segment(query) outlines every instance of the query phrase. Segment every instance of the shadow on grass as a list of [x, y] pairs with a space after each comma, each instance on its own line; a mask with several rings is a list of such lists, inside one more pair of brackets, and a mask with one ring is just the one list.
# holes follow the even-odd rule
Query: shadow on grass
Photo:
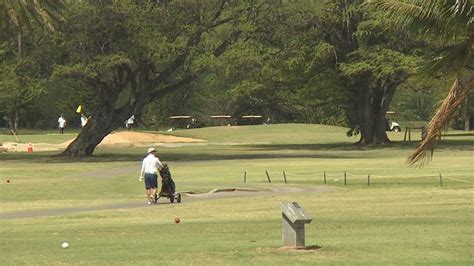
[[[331, 159], [346, 158], [361, 158], [360, 156], [352, 154], [348, 155], [338, 154], [325, 154], [321, 152], [312, 154], [304, 153], [266, 153], [262, 152], [258, 153], [238, 153], [233, 154], [203, 153], [184, 153], [177, 152], [169, 153], [165, 151], [159, 154], [160, 159], [164, 161], [201, 161], [224, 160], [244, 160], [267, 159], [288, 158], [286, 159], [297, 158], [327, 158]], [[141, 161], [144, 157], [135, 153], [122, 153], [118, 154], [114, 153], [103, 153], [91, 156], [74, 158], [74, 159], [43, 154], [45, 155], [28, 156], [28, 154], [18, 155], [0, 155], [0, 160], [20, 160], [39, 163], [51, 163], [92, 162], [109, 162], [132, 161]]]
[[474, 137], [474, 133], [446, 133], [448, 134], [443, 134], [443, 137], [467, 137], [469, 136]]
[[[307, 159], [322, 158], [329, 159], [374, 158], [382, 156], [375, 151], [406, 151], [414, 150], [418, 142], [407, 142], [399, 141], [383, 145], [358, 146], [353, 144], [341, 143], [319, 144], [270, 144], [248, 145], [224, 146], [215, 146], [206, 149], [202, 147], [196, 148], [183, 147], [175, 148], [160, 148], [159, 156], [162, 160], [169, 161], [199, 161], [222, 160], [244, 160], [267, 159], [277, 159], [281, 158], [292, 159]], [[27, 153], [0, 153], [0, 161], [13, 160], [18, 160], [39, 163], [51, 163], [92, 162], [110, 162], [133, 161], [141, 161], [144, 156], [143, 152], [136, 149], [125, 148], [108, 151], [99, 151], [92, 156], [73, 158], [57, 156], [58, 152], [46, 152], [29, 154]], [[452, 150], [463, 150], [470, 151], [474, 150], [474, 142], [466, 140], [444, 140], [438, 143], [435, 151]]]
[[291, 246], [287, 246], [279, 248], [278, 250], [284, 252], [315, 252], [322, 249], [322, 247], [317, 245], [311, 245], [307, 246], [299, 246], [295, 247]]
[[[17, 134], [18, 137], [21, 138], [26, 135], [37, 135], [54, 134], [58, 134], [58, 130], [47, 130], [27, 129], [21, 129]], [[15, 138], [9, 129], [0, 128], [0, 135], [10, 136], [8, 137]], [[80, 128], [73, 128], [65, 131], [65, 134], [77, 134], [80, 132]]]
[[[375, 145], [361, 146], [354, 144], [341, 143], [315, 144], [274, 144], [248, 145], [246, 146], [256, 150], [295, 150], [302, 151], [300, 150], [317, 151], [375, 151], [379, 150], [390, 149], [413, 150], [419, 142], [415, 141], [408, 142], [402, 141], [393, 141], [392, 143]], [[466, 140], [459, 140], [451, 139], [449, 140], [442, 140], [438, 142], [435, 149], [444, 150], [474, 150], [474, 141]]]

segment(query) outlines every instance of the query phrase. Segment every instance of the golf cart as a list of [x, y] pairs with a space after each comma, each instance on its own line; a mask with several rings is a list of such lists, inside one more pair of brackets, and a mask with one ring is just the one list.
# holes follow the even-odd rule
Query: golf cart
[[171, 116], [170, 118], [175, 128], [188, 129], [190, 129], [196, 127], [196, 119], [191, 116], [187, 115], [184, 115], [180, 116]]
[[386, 130], [387, 131], [400, 132], [401, 130], [399, 123], [392, 121], [391, 121], [387, 119]]
[[241, 125], [254, 125], [263, 124], [263, 117], [260, 115], [244, 115], [238, 120], [238, 124]]
[[216, 126], [230, 126], [233, 124], [233, 120], [231, 115], [211, 115], [210, 117], [212, 120], [212, 124]]
[[[385, 119], [386, 123], [385, 127], [386, 131], [400, 132], [401, 130], [400, 124], [396, 122], [391, 120], [390, 118], [386, 117]], [[393, 111], [388, 111], [387, 110], [386, 115], [388, 115], [386, 116], [395, 114], [395, 112]]]

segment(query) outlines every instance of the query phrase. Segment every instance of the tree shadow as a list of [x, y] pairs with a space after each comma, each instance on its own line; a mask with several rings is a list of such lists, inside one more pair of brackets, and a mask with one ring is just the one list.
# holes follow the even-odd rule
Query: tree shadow
[[[299, 144], [247, 144], [231, 146], [225, 146], [209, 149], [192, 149], [179, 147], [171, 148], [161, 148], [159, 154], [160, 158], [167, 161], [200, 161], [223, 160], [245, 160], [268, 159], [315, 159], [319, 158], [332, 159], [371, 158], [380, 156], [380, 153], [372, 153], [369, 151], [400, 150], [406, 152], [414, 150], [418, 142], [413, 141], [411, 142], [395, 141], [388, 144], [363, 146], [345, 143]], [[15, 160], [19, 160], [27, 162], [46, 163], [60, 163], [83, 162], [93, 163], [108, 162], [135, 161], [140, 161], [144, 158], [145, 154], [137, 151], [137, 149], [130, 149], [126, 152], [100, 151], [91, 156], [73, 158], [58, 156], [58, 152], [45, 152], [29, 154], [25, 153], [0, 153], [0, 161]], [[443, 150], [450, 151], [470, 151], [474, 150], [474, 141], [450, 139], [440, 141], [435, 148], [435, 153]]]
[[[297, 150], [301, 151], [305, 150], [310, 151], [365, 151], [391, 149], [414, 150], [419, 142], [417, 141], [392, 141], [391, 143], [385, 144], [377, 144], [362, 146], [357, 144], [337, 143], [311, 144], [269, 144], [247, 145], [242, 145], [258, 150]], [[439, 141], [435, 147], [435, 149], [444, 150], [474, 150], [474, 140], [462, 140], [451, 139]]]
[[446, 133], [448, 134], [443, 134], [443, 137], [474, 137], [474, 133]]

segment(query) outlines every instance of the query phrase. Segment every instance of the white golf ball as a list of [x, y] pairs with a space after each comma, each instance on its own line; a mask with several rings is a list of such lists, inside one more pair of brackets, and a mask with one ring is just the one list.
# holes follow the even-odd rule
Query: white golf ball
[[67, 242], [63, 242], [61, 245], [62, 248], [68, 248], [69, 247], [69, 243]]

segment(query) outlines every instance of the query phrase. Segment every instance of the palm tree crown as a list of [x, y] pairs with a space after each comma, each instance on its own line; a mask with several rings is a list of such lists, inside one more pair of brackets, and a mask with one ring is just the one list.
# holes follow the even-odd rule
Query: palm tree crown
[[62, 1], [56, 0], [5, 0], [0, 3], [0, 12], [2, 13], [0, 17], [4, 18], [3, 22], [13, 27], [17, 33], [18, 51], [19, 56], [21, 57], [24, 31], [28, 30], [33, 33], [33, 23], [43, 28], [50, 30], [54, 30], [57, 23], [63, 19], [62, 11], [65, 9]]

